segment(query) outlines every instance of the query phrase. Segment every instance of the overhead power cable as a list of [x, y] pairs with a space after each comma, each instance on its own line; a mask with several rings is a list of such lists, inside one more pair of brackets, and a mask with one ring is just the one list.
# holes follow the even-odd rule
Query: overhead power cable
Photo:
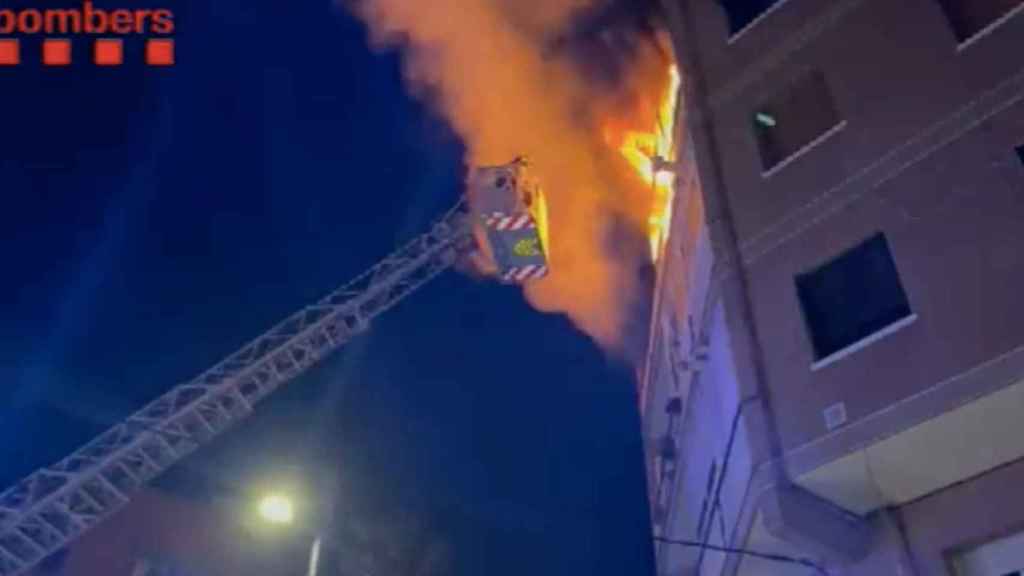
[[719, 552], [744, 556], [748, 556], [765, 560], [805, 566], [814, 570], [821, 576], [830, 576], [829, 572], [821, 565], [809, 559], [780, 554], [756, 551], [742, 548], [719, 546], [692, 540], [679, 540], [660, 537], [653, 537], [656, 542]]

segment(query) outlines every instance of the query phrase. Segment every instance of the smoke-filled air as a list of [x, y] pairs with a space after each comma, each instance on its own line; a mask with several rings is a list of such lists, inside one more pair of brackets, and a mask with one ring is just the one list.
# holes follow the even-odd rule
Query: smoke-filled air
[[669, 119], [659, 118], [673, 78], [671, 57], [651, 28], [652, 11], [637, 10], [637, 3], [580, 0], [358, 0], [351, 6], [369, 24], [376, 47], [402, 49], [411, 91], [435, 104], [467, 145], [467, 166], [503, 164], [522, 154], [530, 158], [532, 175], [542, 184], [547, 199], [550, 275], [524, 286], [529, 303], [543, 311], [564, 313], [610, 352], [633, 359], [646, 336], [646, 313], [652, 277], [652, 224], [659, 226], [668, 201], [654, 184], [649, 156], [662, 152], [654, 142], [656, 126]]

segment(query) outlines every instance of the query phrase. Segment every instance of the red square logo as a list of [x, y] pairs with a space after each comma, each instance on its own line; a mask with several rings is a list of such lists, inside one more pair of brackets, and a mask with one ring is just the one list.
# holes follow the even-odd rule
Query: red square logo
[[171, 66], [175, 63], [174, 39], [148, 39], [146, 45], [146, 64], [153, 66]]
[[0, 39], [0, 66], [5, 66], [16, 65], [20, 63], [20, 50], [19, 41], [16, 39]]
[[71, 64], [71, 44], [70, 40], [64, 39], [47, 39], [43, 41], [43, 64], [50, 66], [66, 66]]
[[94, 61], [96, 65], [103, 66], [120, 66], [123, 62], [123, 42], [119, 39], [96, 39], [94, 46]]

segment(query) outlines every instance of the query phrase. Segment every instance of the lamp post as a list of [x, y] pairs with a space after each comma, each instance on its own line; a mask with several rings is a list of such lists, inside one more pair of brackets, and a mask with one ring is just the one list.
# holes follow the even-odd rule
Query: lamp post
[[[270, 493], [263, 496], [258, 503], [259, 516], [267, 523], [275, 525], [290, 525], [294, 522], [295, 508], [292, 498], [282, 493]], [[318, 532], [314, 537], [311, 545], [306, 576], [317, 576], [319, 567], [321, 544], [321, 537]]]

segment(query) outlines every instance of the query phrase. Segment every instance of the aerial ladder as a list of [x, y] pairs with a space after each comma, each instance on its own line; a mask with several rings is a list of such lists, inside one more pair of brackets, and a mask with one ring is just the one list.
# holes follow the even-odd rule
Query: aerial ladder
[[485, 254], [495, 278], [518, 284], [547, 274], [546, 214], [540, 188], [528, 177], [526, 160], [518, 158], [510, 164], [472, 170], [466, 195], [426, 232], [399, 249], [350, 282], [295, 313], [220, 362], [189, 381], [177, 385], [63, 459], [29, 475], [0, 494], [0, 576], [22, 575], [48, 556], [60, 550], [126, 504], [138, 489], [251, 413], [260, 401], [369, 328], [371, 321], [457, 262]]

